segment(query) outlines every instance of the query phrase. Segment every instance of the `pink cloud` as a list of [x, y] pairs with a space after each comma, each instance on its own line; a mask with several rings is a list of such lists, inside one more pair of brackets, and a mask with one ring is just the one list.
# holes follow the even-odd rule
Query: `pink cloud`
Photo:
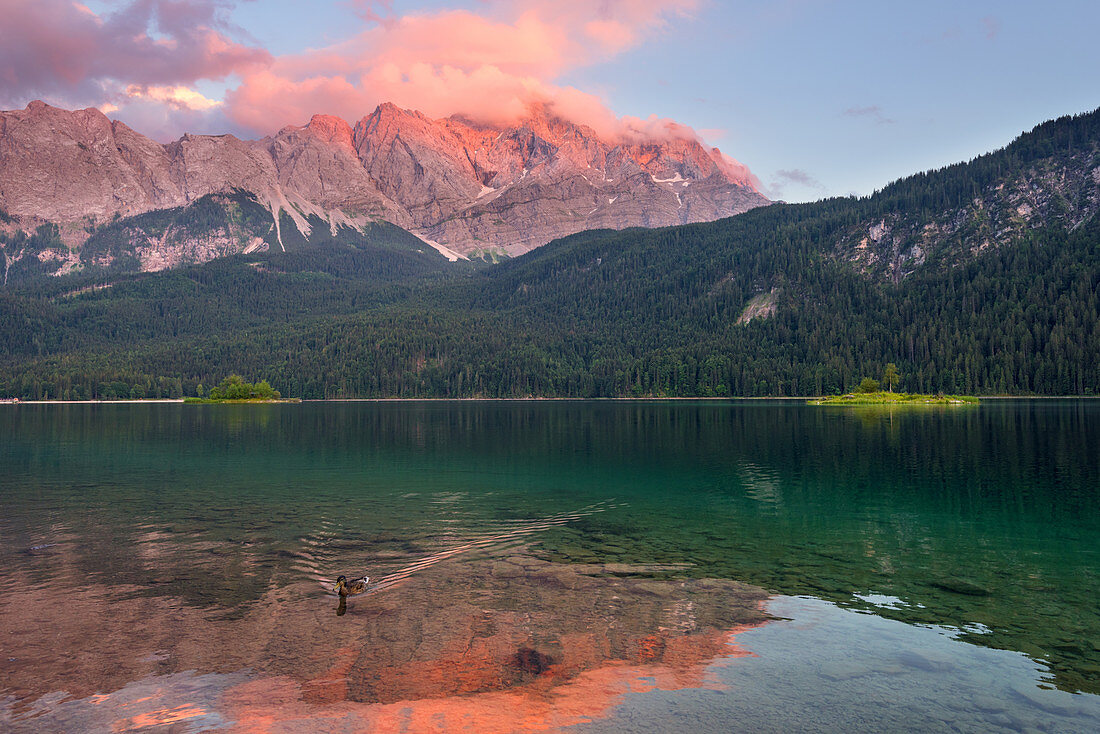
[[[704, 0], [483, 0], [475, 10], [447, 9], [396, 14], [391, 0], [348, 0], [364, 25], [351, 37], [324, 47], [278, 57], [234, 39], [238, 32], [226, 19], [234, 0], [131, 0], [116, 12], [99, 15], [73, 0], [6, 0], [5, 21], [0, 33], [0, 104], [14, 107], [38, 96], [65, 106], [100, 105], [156, 139], [167, 140], [183, 132], [238, 132], [264, 136], [288, 124], [304, 124], [315, 113], [333, 114], [354, 122], [386, 100], [436, 118], [457, 114], [497, 125], [516, 122], [538, 106], [566, 119], [592, 127], [602, 137], [630, 142], [699, 138], [693, 129], [664, 118], [619, 117], [597, 96], [557, 82], [567, 72], [610, 59], [645, 42], [675, 20], [692, 15]], [[221, 100], [210, 99], [195, 90], [196, 82], [232, 77], [242, 81]], [[741, 165], [729, 160], [731, 172]]]
[[989, 40], [996, 40], [1001, 30], [1001, 20], [995, 16], [989, 15], [979, 19], [984, 30], [986, 39]]
[[351, 0], [350, 3], [357, 15], [367, 21], [382, 24], [388, 23], [393, 17], [392, 0]]
[[200, 79], [219, 79], [269, 63], [272, 57], [265, 50], [236, 43], [226, 34], [225, 3], [218, 0], [135, 0], [114, 13], [98, 15], [85, 6], [70, 0], [5, 0], [0, 37], [0, 105], [24, 104], [29, 98], [44, 97], [70, 106], [118, 101], [111, 98], [129, 85], [189, 85]]
[[[243, 83], [227, 95], [226, 114], [239, 124], [262, 135], [283, 124], [302, 124], [314, 111], [334, 114], [355, 121], [386, 100], [437, 117], [459, 114], [486, 122], [507, 123], [523, 117], [534, 105], [543, 105], [564, 118], [592, 126], [599, 134], [629, 137], [695, 136], [692, 131], [667, 120], [618, 119], [598, 97], [554, 82], [569, 70], [610, 59], [658, 32], [671, 19], [692, 13], [700, 0], [519, 0], [515, 2], [486, 2], [482, 11], [450, 10], [394, 16], [387, 3], [362, 3], [365, 17], [377, 21], [348, 40], [301, 54], [281, 57], [268, 67], [243, 75]], [[381, 4], [386, 13], [384, 19], [375, 9]]]

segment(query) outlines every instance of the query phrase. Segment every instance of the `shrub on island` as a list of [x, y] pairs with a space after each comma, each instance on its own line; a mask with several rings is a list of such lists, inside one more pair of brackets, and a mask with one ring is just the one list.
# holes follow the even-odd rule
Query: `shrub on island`
[[230, 375], [224, 379], [216, 386], [210, 389], [206, 397], [202, 395], [202, 385], [199, 386], [199, 396], [195, 398], [188, 398], [187, 401], [192, 402], [252, 401], [269, 401], [282, 399], [281, 393], [273, 388], [265, 379], [255, 384], [247, 382], [239, 375]]

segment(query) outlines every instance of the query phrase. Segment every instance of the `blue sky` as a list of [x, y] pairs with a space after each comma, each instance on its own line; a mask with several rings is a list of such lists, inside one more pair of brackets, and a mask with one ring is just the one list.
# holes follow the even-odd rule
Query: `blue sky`
[[[1100, 107], [1100, 2], [820, 2], [795, 0], [784, 2], [710, 2], [689, 17], [672, 21], [647, 43], [608, 62], [573, 71], [560, 81], [603, 96], [615, 113], [646, 117], [652, 114], [675, 119], [700, 130], [725, 130], [723, 135], [709, 134], [708, 140], [747, 165], [768, 185], [790, 200], [816, 199], [824, 195], [865, 194], [909, 173], [957, 162], [1006, 144], [1019, 133], [1047, 119]], [[289, 25], [278, 8], [299, 4], [260, 1], [241, 5], [234, 16], [269, 49], [289, 52], [338, 40], [341, 25], [357, 21], [348, 3], [332, 3]], [[399, 14], [464, 4], [395, 2], [392, 9]], [[798, 171], [819, 185], [798, 184]]]
[[[903, 175], [964, 160], [997, 147], [1045, 119], [1100, 107], [1100, 2], [1057, 0], [1043, 4], [977, 1], [905, 3], [790, 0], [769, 3], [692, 0], [662, 4], [652, 0], [563, 1], [559, 22], [568, 34], [593, 20], [629, 17], [630, 41], [589, 50], [585, 36], [557, 51], [569, 53], [538, 68], [501, 66], [508, 74], [532, 76], [552, 94], [564, 88], [597, 98], [616, 116], [669, 118], [689, 126], [755, 172], [771, 195], [798, 202], [828, 195], [866, 194]], [[198, 91], [212, 102], [199, 113], [175, 101], [156, 118], [151, 95], [139, 106], [119, 103], [119, 89], [134, 88], [119, 70], [103, 71], [95, 89], [113, 89], [114, 115], [142, 129], [164, 120], [163, 137], [190, 126], [194, 132], [236, 132], [253, 136], [265, 120], [279, 118], [277, 101], [300, 95], [285, 117], [295, 121], [309, 110], [353, 117], [368, 114], [381, 93], [365, 82], [340, 109], [312, 109], [311, 104], [332, 106], [340, 87], [330, 85], [324, 94], [305, 94], [301, 66], [315, 65], [330, 49], [340, 48], [344, 62], [372, 54], [388, 36], [384, 26], [419, 16], [445, 18], [457, 8], [508, 26], [532, 6], [549, 17], [550, 0], [373, 3], [348, 0], [308, 3], [280, 0], [182, 0], [216, 17], [221, 36], [273, 59], [271, 69], [295, 69], [294, 86], [284, 93], [275, 88], [260, 100], [259, 85], [240, 59], [169, 81]], [[52, 101], [99, 105], [90, 91], [57, 87]], [[100, 16], [132, 10], [137, 4], [99, 0], [85, 5]], [[446, 50], [427, 60], [437, 68], [464, 43], [457, 29]], [[398, 64], [411, 64], [418, 49], [405, 46]], [[21, 99], [18, 88], [4, 96], [4, 102]], [[41, 83], [24, 94], [40, 96]], [[364, 7], [383, 20], [367, 20]], [[245, 103], [255, 103], [250, 117]]]

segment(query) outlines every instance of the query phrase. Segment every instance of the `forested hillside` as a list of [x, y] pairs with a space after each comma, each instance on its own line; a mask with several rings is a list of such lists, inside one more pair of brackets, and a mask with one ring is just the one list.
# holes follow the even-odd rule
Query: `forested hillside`
[[823, 394], [850, 390], [864, 375], [879, 376], [888, 361], [899, 365], [904, 391], [982, 394], [1086, 394], [1100, 392], [1100, 113], [1046, 122], [1005, 149], [973, 161], [898, 181], [872, 197], [766, 207], [718, 222], [663, 229], [589, 232], [565, 238], [498, 267], [455, 267], [408, 249], [316, 247], [294, 253], [245, 255], [198, 267], [75, 286], [62, 277], [0, 291], [0, 393], [28, 397], [175, 396], [233, 372], [268, 381], [285, 395], [305, 397], [734, 396]]

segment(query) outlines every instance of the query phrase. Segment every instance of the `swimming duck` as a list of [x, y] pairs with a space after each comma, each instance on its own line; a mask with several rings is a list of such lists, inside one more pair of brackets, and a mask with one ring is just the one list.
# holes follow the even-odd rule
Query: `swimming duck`
[[342, 597], [359, 594], [366, 591], [369, 580], [367, 576], [349, 582], [345, 575], [340, 575], [337, 580], [336, 586], [332, 589]]

